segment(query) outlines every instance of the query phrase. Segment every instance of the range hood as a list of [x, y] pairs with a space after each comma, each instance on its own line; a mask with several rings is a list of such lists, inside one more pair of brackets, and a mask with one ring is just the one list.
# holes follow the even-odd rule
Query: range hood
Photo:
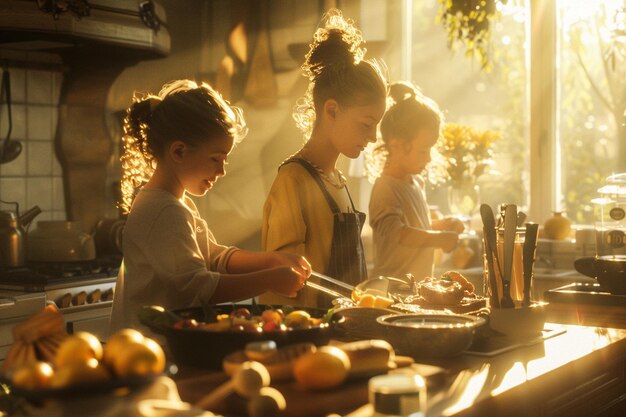
[[84, 61], [85, 54], [94, 59], [110, 62], [114, 59], [123, 59], [136, 62], [141, 60], [166, 56], [170, 50], [170, 39], [165, 20], [164, 10], [154, 1], [120, 0], [3, 0], [0, 4], [0, 49], [35, 50], [59, 53], [68, 64], [79, 64]]
[[106, 104], [111, 85], [124, 69], [144, 60], [165, 57], [170, 53], [170, 37], [163, 8], [153, 1], [119, 0], [1, 0], [0, 6], [0, 63], [5, 66], [42, 67], [38, 63], [20, 58], [39, 53], [55, 54], [61, 58], [63, 74], [55, 146], [57, 156], [62, 166], [67, 216], [68, 220], [80, 220], [87, 230], [92, 230], [105, 212], [106, 167], [112, 155], [114, 142], [110, 135], [106, 119]]

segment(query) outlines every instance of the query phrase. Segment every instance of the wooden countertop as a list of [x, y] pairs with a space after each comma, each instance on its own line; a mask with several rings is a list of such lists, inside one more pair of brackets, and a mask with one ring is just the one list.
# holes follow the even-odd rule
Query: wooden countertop
[[[503, 415], [510, 416], [555, 416], [626, 415], [626, 330], [572, 325], [550, 325], [565, 330], [564, 333], [531, 346], [523, 347], [491, 357], [464, 355], [443, 361], [428, 363], [444, 369], [438, 379], [429, 380], [427, 416]], [[306, 417], [325, 416], [332, 413], [345, 414], [360, 408], [353, 416], [370, 416], [372, 411], [367, 406], [367, 379], [349, 382], [332, 391], [318, 392], [305, 391], [294, 382], [272, 384], [287, 398], [287, 408], [283, 416]], [[220, 372], [192, 369], [182, 369], [175, 377], [182, 399], [193, 403], [227, 379], [226, 375]], [[224, 407], [213, 411], [230, 416], [246, 415], [241, 405], [242, 401], [231, 398], [225, 401]]]

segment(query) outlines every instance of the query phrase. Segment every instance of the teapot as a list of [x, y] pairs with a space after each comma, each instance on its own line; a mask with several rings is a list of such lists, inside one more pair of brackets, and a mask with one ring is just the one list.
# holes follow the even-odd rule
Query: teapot
[[21, 215], [10, 211], [0, 211], [0, 267], [8, 268], [15, 267], [19, 267], [25, 265], [26, 239], [26, 234], [25, 229], [41, 211], [40, 206], [34, 206]]
[[82, 230], [82, 223], [79, 221], [40, 221], [35, 229], [28, 233], [28, 261], [35, 262], [74, 262], [87, 261], [95, 259], [96, 255], [95, 245], [93, 236]]

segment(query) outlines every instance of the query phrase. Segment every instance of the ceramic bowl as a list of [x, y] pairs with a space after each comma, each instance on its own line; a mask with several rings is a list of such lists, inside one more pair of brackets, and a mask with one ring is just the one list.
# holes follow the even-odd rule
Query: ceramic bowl
[[429, 358], [443, 358], [455, 356], [467, 349], [472, 343], [476, 329], [486, 323], [485, 319], [481, 317], [451, 314], [432, 315], [428, 314], [396, 314], [378, 317], [377, 322], [386, 328], [386, 338], [392, 345], [398, 354], [411, 356], [416, 359]]
[[492, 309], [489, 315], [489, 327], [492, 329], [512, 338], [525, 338], [534, 337], [540, 335], [544, 327], [546, 320], [548, 303], [542, 302], [537, 302], [528, 307], [519, 307], [508, 309]]
[[384, 339], [386, 335], [386, 330], [384, 326], [377, 322], [378, 317], [391, 314], [398, 314], [392, 310], [384, 308], [368, 307], [347, 307], [334, 310], [346, 319], [339, 326], [345, 330], [346, 336], [352, 339]]

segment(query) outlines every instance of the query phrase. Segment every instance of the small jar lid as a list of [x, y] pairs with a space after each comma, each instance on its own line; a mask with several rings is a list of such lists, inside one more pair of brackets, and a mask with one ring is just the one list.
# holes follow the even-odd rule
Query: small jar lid
[[369, 395], [369, 401], [372, 405], [377, 416], [401, 416], [420, 417], [425, 415], [426, 407], [426, 387], [424, 379], [419, 374], [399, 373], [395, 374], [382, 375], [371, 378], [368, 385]]

